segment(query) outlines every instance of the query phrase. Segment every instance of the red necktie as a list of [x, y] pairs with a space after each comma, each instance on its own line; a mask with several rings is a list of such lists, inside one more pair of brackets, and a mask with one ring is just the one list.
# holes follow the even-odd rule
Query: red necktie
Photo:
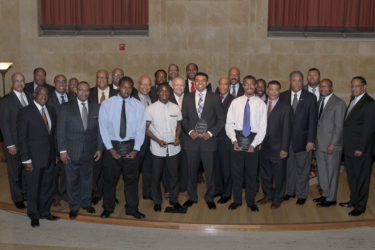
[[272, 102], [270, 99], [268, 102], [268, 114], [270, 114], [272, 110]]
[[192, 80], [191, 85], [190, 93], [194, 91], [195, 91], [194, 83]]
[[222, 103], [223, 102], [224, 96], [222, 95], [220, 95], [220, 99]]

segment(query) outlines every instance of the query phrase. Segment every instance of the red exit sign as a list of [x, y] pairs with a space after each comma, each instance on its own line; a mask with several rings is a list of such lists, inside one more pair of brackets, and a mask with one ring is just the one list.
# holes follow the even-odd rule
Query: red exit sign
[[126, 49], [126, 44], [122, 44], [124, 43], [120, 44], [119, 43], [119, 47], [120, 51], [125, 51]]

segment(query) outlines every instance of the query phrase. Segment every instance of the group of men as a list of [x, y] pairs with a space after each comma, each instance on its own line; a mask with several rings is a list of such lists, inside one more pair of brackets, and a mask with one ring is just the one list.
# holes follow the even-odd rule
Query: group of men
[[[176, 210], [186, 209], [198, 202], [197, 185], [198, 179], [204, 171], [206, 186], [205, 201], [209, 209], [216, 209], [215, 197], [221, 196], [217, 203], [223, 204], [234, 198], [228, 209], [233, 210], [242, 205], [242, 193], [245, 188], [245, 201], [250, 210], [256, 212], [259, 204], [271, 203], [271, 208], [279, 208], [282, 202], [297, 197], [296, 205], [304, 205], [308, 196], [311, 157], [314, 150], [319, 172], [318, 177], [322, 195], [313, 200], [320, 207], [336, 206], [339, 168], [343, 153], [350, 190], [350, 200], [339, 205], [345, 207], [353, 207], [350, 216], [358, 216], [365, 212], [368, 197], [375, 123], [374, 118], [375, 102], [366, 92], [367, 81], [361, 76], [354, 77], [351, 82], [352, 99], [347, 107], [344, 101], [333, 93], [333, 82], [328, 78], [321, 80], [319, 69], [311, 68], [307, 74], [307, 85], [303, 84], [303, 74], [299, 71], [292, 71], [289, 76], [290, 89], [281, 93], [281, 84], [275, 80], [268, 82], [247, 74], [240, 83], [240, 70], [235, 67], [229, 69], [227, 76], [221, 78], [214, 93], [207, 74], [199, 71], [196, 63], [189, 63], [186, 67], [186, 80], [179, 76], [179, 67], [172, 63], [167, 71], [160, 69], [155, 72], [155, 86], [149, 76], [140, 76], [137, 90], [131, 77], [125, 76], [122, 69], [117, 68], [112, 71], [112, 83], [109, 85], [109, 73], [105, 70], [98, 70], [96, 74], [96, 86], [91, 89], [87, 82], [72, 78], [68, 81], [62, 73], [54, 77], [54, 88], [46, 83], [46, 71], [42, 68], [34, 69], [34, 81], [26, 84], [23, 74], [18, 73], [12, 74], [12, 90], [0, 101], [0, 125], [6, 149], [11, 197], [17, 208], [25, 209], [25, 200], [32, 227], [39, 226], [39, 219], [58, 220], [50, 211], [51, 204], [58, 205], [62, 199], [69, 202], [71, 220], [76, 218], [81, 207], [89, 213], [96, 213], [94, 206], [103, 198], [102, 218], [109, 218], [118, 203], [116, 192], [119, 177], [122, 172], [126, 200], [125, 213], [139, 219], [146, 216], [138, 210], [139, 199], [138, 188], [140, 170], [142, 174], [142, 198], [153, 200], [155, 212], [161, 212], [163, 199], [161, 182], [168, 196], [171, 207]], [[254, 201], [259, 188], [259, 179], [264, 195], [261, 200]], [[188, 198], [183, 204], [179, 204], [179, 194], [186, 192]]]

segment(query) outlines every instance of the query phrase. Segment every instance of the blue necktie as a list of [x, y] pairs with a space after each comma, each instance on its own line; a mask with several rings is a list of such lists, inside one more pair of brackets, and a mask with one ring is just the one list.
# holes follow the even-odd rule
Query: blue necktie
[[244, 113], [243, 128], [243, 129], [242, 133], [244, 137], [248, 137], [250, 134], [251, 129], [250, 124], [250, 110], [249, 99], [247, 99], [247, 100]]

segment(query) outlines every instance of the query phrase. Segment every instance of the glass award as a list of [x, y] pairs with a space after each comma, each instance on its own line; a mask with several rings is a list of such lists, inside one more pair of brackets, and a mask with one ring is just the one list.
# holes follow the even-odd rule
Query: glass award
[[208, 125], [206, 121], [202, 118], [200, 118], [196, 124], [195, 126], [195, 130], [198, 134], [202, 134], [206, 133], [208, 129]]
[[241, 147], [243, 151], [248, 151], [248, 148], [249, 150], [251, 143], [251, 141], [250, 137], [244, 137], [243, 135], [239, 135], [237, 139], [237, 144], [238, 142], [239, 147]]

